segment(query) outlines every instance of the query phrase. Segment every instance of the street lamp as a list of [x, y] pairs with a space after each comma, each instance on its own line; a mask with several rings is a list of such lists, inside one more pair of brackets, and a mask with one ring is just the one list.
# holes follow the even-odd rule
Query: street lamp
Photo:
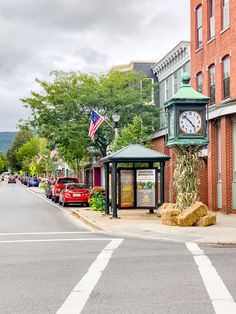
[[120, 113], [119, 115], [118, 111], [115, 111], [112, 116], [113, 121], [115, 125], [114, 126], [115, 134], [115, 138], [119, 137], [118, 136], [118, 130], [120, 118]]

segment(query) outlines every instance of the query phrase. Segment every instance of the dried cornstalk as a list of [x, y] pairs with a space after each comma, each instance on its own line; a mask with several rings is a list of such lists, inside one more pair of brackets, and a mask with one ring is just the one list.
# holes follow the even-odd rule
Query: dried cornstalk
[[200, 147], [188, 146], [190, 147], [176, 147], [174, 148], [176, 155], [174, 177], [174, 186], [176, 193], [176, 207], [182, 212], [188, 207], [195, 203], [198, 199], [198, 193], [197, 189], [199, 184], [198, 173], [200, 169], [203, 165], [203, 162], [199, 159], [198, 154]]

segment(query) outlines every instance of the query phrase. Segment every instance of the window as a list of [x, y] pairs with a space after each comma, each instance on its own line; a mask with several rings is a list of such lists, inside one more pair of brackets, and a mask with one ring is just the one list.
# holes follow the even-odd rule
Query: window
[[178, 85], [177, 76], [177, 72], [175, 72], [173, 76], [173, 80], [174, 90], [174, 94], [176, 94], [178, 90]]
[[211, 65], [209, 68], [209, 91], [210, 99], [210, 103], [213, 104], [215, 103], [215, 65]]
[[202, 45], [202, 7], [201, 5], [197, 7], [196, 12], [196, 17], [197, 33], [197, 48], [200, 48]]
[[229, 27], [229, 0], [222, 0], [222, 26], [223, 30]]
[[203, 89], [202, 90], [203, 84], [203, 77], [202, 72], [199, 72], [196, 77], [197, 89], [198, 92], [202, 93]]
[[224, 99], [230, 97], [230, 60], [229, 56], [227, 56], [223, 58], [223, 97]]
[[213, 38], [215, 35], [215, 0], [209, 0], [208, 4], [209, 16], [209, 39]]
[[165, 84], [165, 100], [168, 100], [172, 95], [172, 78], [170, 75], [167, 79], [166, 77]]
[[141, 84], [142, 100], [147, 104], [153, 104], [154, 102], [154, 89], [153, 85], [154, 83], [154, 79], [152, 78], [145, 78], [141, 80]]

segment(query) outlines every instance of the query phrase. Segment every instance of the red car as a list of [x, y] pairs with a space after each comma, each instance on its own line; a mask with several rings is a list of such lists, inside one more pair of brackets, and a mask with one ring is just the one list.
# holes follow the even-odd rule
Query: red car
[[70, 183], [79, 183], [79, 182], [78, 178], [74, 177], [61, 177], [57, 178], [53, 187], [52, 188], [52, 201], [56, 202], [55, 203], [59, 201], [59, 197], [61, 190], [65, 184]]
[[86, 206], [88, 206], [89, 191], [83, 183], [67, 183], [69, 184], [65, 184], [60, 193], [59, 200], [59, 204], [63, 206], [64, 207], [68, 204], [80, 204]]

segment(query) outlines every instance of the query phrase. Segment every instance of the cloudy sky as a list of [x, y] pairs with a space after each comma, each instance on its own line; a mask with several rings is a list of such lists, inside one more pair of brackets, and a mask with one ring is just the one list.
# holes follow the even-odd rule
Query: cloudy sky
[[28, 116], [19, 99], [28, 96], [31, 90], [38, 88], [34, 82], [34, 77], [49, 79], [49, 73], [53, 70], [75, 71], [99, 73], [108, 71], [114, 65], [128, 63], [132, 60], [146, 60], [157, 61], [182, 40], [189, 40], [189, 0], [56, 0], [0, 0], [0, 127], [0, 131], [14, 131], [19, 120]]

